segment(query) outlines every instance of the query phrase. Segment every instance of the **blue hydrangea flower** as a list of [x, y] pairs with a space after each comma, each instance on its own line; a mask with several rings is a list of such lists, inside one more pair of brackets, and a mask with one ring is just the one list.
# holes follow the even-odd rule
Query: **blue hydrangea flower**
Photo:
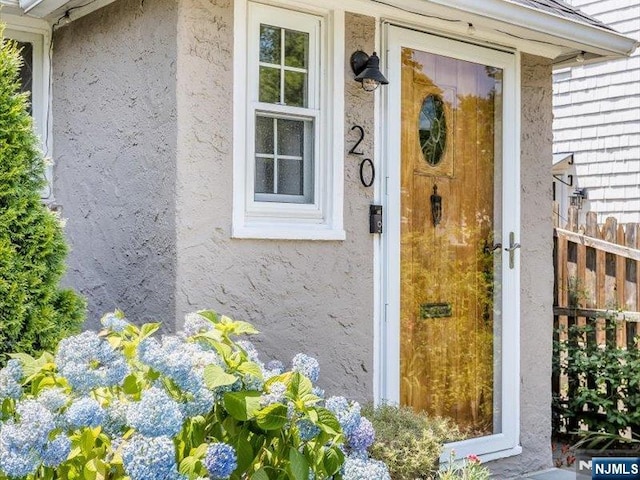
[[262, 371], [263, 377], [265, 381], [269, 379], [274, 376], [282, 374], [284, 371], [284, 366], [281, 361], [276, 360], [272, 360], [265, 365], [267, 366], [262, 367]]
[[190, 399], [179, 404], [179, 407], [182, 413], [185, 418], [208, 414], [213, 408], [216, 398], [214, 394], [210, 390], [204, 387], [194, 393], [190, 393]]
[[314, 358], [307, 355], [303, 353], [299, 353], [294, 356], [292, 363], [293, 365], [292, 369], [294, 372], [298, 372], [305, 376], [315, 383], [319, 377], [320, 369], [318, 361]]
[[139, 359], [144, 363], [161, 373], [172, 379], [181, 389], [192, 392], [199, 390], [204, 385], [197, 372], [193, 370], [192, 362], [189, 355], [191, 353], [187, 343], [183, 342], [180, 338], [173, 336], [164, 336], [161, 343], [154, 338], [149, 337], [145, 339], [139, 344], [138, 349]]
[[130, 323], [124, 318], [116, 312], [105, 314], [101, 319], [101, 323], [105, 328], [114, 332], [119, 333], [125, 330], [125, 329]]
[[303, 441], [308, 441], [317, 436], [321, 432], [320, 428], [307, 419], [298, 420], [297, 424], [300, 439]]
[[225, 443], [213, 443], [208, 446], [206, 455], [203, 462], [211, 478], [218, 480], [228, 479], [233, 472], [237, 467], [237, 458], [236, 453], [233, 447]]
[[391, 478], [386, 465], [382, 462], [376, 460], [357, 458], [347, 456], [343, 465], [343, 480], [391, 480]]
[[120, 384], [129, 372], [129, 368], [123, 355], [112, 349], [108, 342], [102, 339], [94, 332], [87, 331], [78, 335], [65, 338], [60, 342], [55, 360], [61, 375], [66, 378], [73, 389], [83, 392], [99, 387], [107, 387]]
[[260, 401], [262, 407], [277, 403], [285, 403], [285, 395], [287, 388], [285, 384], [281, 382], [273, 382], [269, 387], [269, 393], [266, 393], [261, 396]]
[[142, 393], [141, 401], [132, 403], [128, 407], [126, 416], [128, 424], [133, 427], [141, 434], [148, 437], [158, 437], [163, 436], [172, 437], [179, 433], [182, 428], [183, 420], [183, 415], [179, 407], [178, 403], [169, 396], [164, 389], [157, 387], [152, 387]]
[[375, 431], [371, 422], [366, 417], [361, 417], [359, 424], [352, 434], [347, 436], [347, 443], [350, 448], [356, 451], [363, 451], [369, 448], [375, 440]]
[[133, 480], [175, 480], [177, 472], [177, 466], [175, 460], [175, 447], [171, 438], [165, 436], [161, 436], [150, 438], [140, 435], [134, 435], [124, 446], [122, 450], [123, 465], [126, 473]]
[[17, 359], [10, 359], [4, 368], [0, 370], [0, 403], [4, 398], [19, 399], [22, 393], [20, 382], [23, 375], [22, 365]]
[[346, 437], [351, 436], [358, 426], [361, 418], [360, 413], [361, 410], [358, 402], [349, 403], [344, 397], [339, 396], [327, 398], [325, 406], [329, 410], [335, 415]]
[[117, 399], [113, 399], [106, 409], [106, 418], [103, 424], [103, 430], [113, 438], [118, 437], [127, 424], [127, 413], [128, 403]]
[[57, 387], [47, 388], [41, 391], [36, 399], [52, 413], [56, 413], [60, 411], [70, 400], [70, 399], [61, 388]]
[[105, 411], [96, 400], [90, 397], [83, 397], [73, 402], [68, 408], [65, 413], [65, 418], [68, 425], [73, 428], [92, 427], [92, 428], [102, 424], [106, 418], [106, 413]]
[[255, 346], [251, 341], [245, 340], [238, 340], [237, 343], [247, 355], [248, 359], [253, 362], [261, 363], [259, 359], [259, 354]]
[[[51, 432], [55, 427], [55, 416], [36, 400], [29, 399], [18, 402], [16, 408], [19, 418], [19, 422], [15, 425], [20, 431], [20, 435], [15, 438], [16, 443], [21, 442], [26, 445], [39, 449], [46, 443]], [[5, 427], [9, 426], [5, 423]]]
[[42, 442], [19, 424], [10, 421], [3, 424], [0, 430], [0, 472], [4, 472], [8, 477], [23, 477], [33, 472], [38, 468], [40, 461], [38, 453], [44, 442]]
[[56, 467], [58, 466], [67, 459], [71, 450], [71, 440], [65, 435], [61, 434], [46, 444], [43, 449], [41, 454], [42, 462], [46, 467]]
[[197, 313], [190, 313], [185, 316], [184, 321], [184, 325], [183, 329], [184, 333], [187, 337], [193, 336], [197, 334], [206, 332], [212, 330], [213, 326], [212, 322], [204, 317]]

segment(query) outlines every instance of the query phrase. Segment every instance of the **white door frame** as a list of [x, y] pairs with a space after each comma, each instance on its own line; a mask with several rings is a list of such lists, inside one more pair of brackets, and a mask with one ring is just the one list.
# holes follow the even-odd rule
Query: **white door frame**
[[[515, 233], [516, 242], [520, 242], [520, 120], [519, 69], [520, 59], [518, 53], [499, 51], [384, 23], [383, 28], [383, 49], [386, 53], [385, 62], [389, 83], [383, 94], [382, 105], [383, 141], [381, 198], [384, 206], [384, 234], [380, 244], [381, 274], [380, 321], [376, 349], [376, 365], [380, 367], [375, 377], [377, 401], [399, 403], [400, 377], [400, 236], [401, 227], [400, 192], [401, 47], [407, 47], [458, 59], [503, 68], [503, 150], [502, 233], [503, 243], [508, 242], [510, 231]], [[520, 290], [519, 253], [516, 254], [515, 268], [509, 268], [509, 255], [503, 252], [502, 259], [502, 340], [498, 347], [502, 350], [501, 407], [494, 413], [501, 416], [502, 433], [448, 444], [441, 460], [447, 460], [451, 448], [455, 449], [458, 459], [474, 453], [485, 461], [518, 454], [523, 450], [519, 447], [520, 375]]]

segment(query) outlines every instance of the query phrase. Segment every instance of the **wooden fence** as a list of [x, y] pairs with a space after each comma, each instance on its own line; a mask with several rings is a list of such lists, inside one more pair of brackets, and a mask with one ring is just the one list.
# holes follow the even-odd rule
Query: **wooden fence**
[[[640, 320], [640, 224], [634, 223], [619, 226], [614, 218], [608, 217], [604, 225], [598, 225], [595, 212], [586, 213], [586, 225], [578, 225], [578, 211], [574, 208], [569, 209], [566, 222], [561, 223], [557, 205], [554, 205], [554, 258], [555, 274], [554, 297], [554, 341], [567, 341], [577, 346], [592, 342], [600, 348], [636, 348], [635, 340]], [[593, 378], [571, 378], [565, 370], [553, 372], [553, 393], [561, 398], [571, 398], [580, 384], [593, 384]], [[569, 333], [572, 326], [588, 326], [596, 327], [591, 335], [572, 338]], [[565, 425], [567, 431], [576, 431], [580, 426], [569, 418]]]

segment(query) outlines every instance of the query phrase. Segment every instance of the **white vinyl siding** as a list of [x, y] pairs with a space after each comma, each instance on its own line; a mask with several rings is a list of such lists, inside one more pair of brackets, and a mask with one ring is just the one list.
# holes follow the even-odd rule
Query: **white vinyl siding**
[[[640, 221], [640, 53], [637, 49], [631, 57], [590, 65], [581, 65], [556, 71], [554, 77], [554, 152], [575, 153], [576, 188], [586, 188], [587, 200], [584, 211], [591, 210], [598, 213], [599, 221], [603, 222], [607, 216], [615, 216], [620, 223]], [[570, 4], [599, 19], [623, 34], [640, 40], [640, 3], [636, 0], [567, 0]]]

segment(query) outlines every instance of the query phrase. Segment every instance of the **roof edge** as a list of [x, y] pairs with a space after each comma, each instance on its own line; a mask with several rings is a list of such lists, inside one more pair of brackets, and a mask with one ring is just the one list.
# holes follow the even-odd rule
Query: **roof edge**
[[629, 56], [640, 44], [635, 40], [615, 31], [588, 24], [566, 17], [507, 0], [484, 0], [480, 2], [476, 0], [427, 0], [428, 2], [442, 6], [448, 6], [474, 14], [496, 20], [500, 20], [509, 24], [532, 30], [542, 34], [551, 35], [572, 45], [577, 43], [585, 47], [584, 50], [606, 56]]

